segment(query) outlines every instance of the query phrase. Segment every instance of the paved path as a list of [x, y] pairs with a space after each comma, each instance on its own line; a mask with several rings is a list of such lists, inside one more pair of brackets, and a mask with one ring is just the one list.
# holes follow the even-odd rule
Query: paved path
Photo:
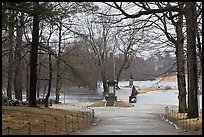
[[80, 133], [78, 134], [83, 135], [179, 135], [183, 134], [180, 130], [176, 130], [176, 128], [172, 125], [164, 120], [161, 119], [163, 118], [159, 115], [163, 112], [164, 106], [160, 105], [146, 105], [144, 104], [142, 105], [137, 104], [133, 107], [128, 107], [130, 108], [124, 107], [96, 107], [94, 108], [96, 116], [101, 120], [97, 123], [97, 126], [95, 126], [87, 130]]
[[[164, 112], [165, 105], [148, 104], [140, 103], [139, 101], [132, 107], [92, 107], [95, 111], [95, 115], [99, 120], [97, 123], [97, 125], [90, 128], [89, 129], [82, 132], [78, 133], [78, 135], [181, 135], [185, 134], [180, 129], [178, 130], [172, 125], [164, 120], [162, 120], [161, 114], [165, 113]], [[128, 101], [128, 96], [130, 95], [131, 89], [125, 88], [127, 89], [122, 89], [117, 91], [116, 94], [118, 99]]]

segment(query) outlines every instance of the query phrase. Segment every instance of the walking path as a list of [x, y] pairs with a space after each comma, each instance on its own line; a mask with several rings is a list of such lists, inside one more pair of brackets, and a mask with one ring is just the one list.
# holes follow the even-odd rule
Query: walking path
[[[182, 130], [178, 129], [177, 130], [174, 126], [162, 119], [161, 114], [164, 114], [165, 106], [166, 105], [151, 104], [147, 104], [141, 103], [138, 101], [131, 107], [92, 107], [95, 111], [95, 115], [99, 120], [96, 125], [92, 127], [87, 130], [77, 133], [79, 135], [183, 135], [185, 134]], [[127, 89], [123, 89], [117, 90], [116, 95], [119, 100], [129, 101], [128, 100], [128, 96], [130, 95], [131, 89], [129, 88], [125, 88]], [[78, 105], [83, 105], [83, 103], [82, 103]]]
[[137, 104], [133, 107], [100, 107], [94, 108], [96, 116], [100, 119], [100, 120], [97, 125], [83, 132], [82, 132], [78, 134], [85, 135], [183, 135], [182, 131], [178, 130], [172, 125], [164, 120], [162, 120], [162, 118], [159, 114], [163, 113], [164, 107], [163, 105], [147, 105], [143, 104], [141, 105]]

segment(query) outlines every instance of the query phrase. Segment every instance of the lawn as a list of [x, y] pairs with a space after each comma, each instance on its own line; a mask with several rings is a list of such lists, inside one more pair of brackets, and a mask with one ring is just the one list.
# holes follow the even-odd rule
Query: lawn
[[[10, 134], [15, 135], [29, 135], [27, 134], [36, 135], [44, 135], [65, 134], [73, 134], [74, 132], [86, 129], [88, 127], [89, 121], [86, 120], [90, 119], [86, 116], [90, 113], [84, 113], [77, 111], [71, 111], [59, 109], [49, 108], [36, 108], [21, 106], [2, 106], [2, 135], [6, 134], [6, 135]], [[8, 128], [9, 126], [9, 130], [8, 132]]]
[[195, 132], [198, 134], [202, 134], [199, 132], [202, 132], [202, 112], [199, 112], [199, 117], [197, 118], [187, 118], [187, 113], [178, 113], [172, 112], [166, 115], [166, 117], [167, 119], [175, 124], [179, 127], [183, 129], [184, 130], [189, 131], [194, 134], [195, 134]]
[[[115, 102], [115, 107], [129, 107], [133, 106], [133, 104], [126, 101], [118, 100]], [[105, 105], [106, 101], [104, 100], [99, 100], [101, 101], [97, 101], [88, 106], [89, 107], [105, 107]]]

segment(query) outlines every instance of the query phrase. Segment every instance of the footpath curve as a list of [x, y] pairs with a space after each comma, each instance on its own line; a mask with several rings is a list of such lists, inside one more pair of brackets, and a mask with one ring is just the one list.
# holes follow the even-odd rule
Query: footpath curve
[[[188, 133], [186, 133], [180, 129], [176, 129], [174, 125], [172, 125], [164, 119], [162, 118], [162, 114], [164, 114], [165, 108], [166, 105], [146, 103], [143, 103], [139, 101], [138, 101], [131, 107], [89, 107], [94, 109], [95, 115], [96, 118], [98, 122], [94, 123], [92, 127], [91, 127], [86, 130], [75, 133], [78, 135], [185, 135]], [[129, 88], [122, 88], [124, 89], [117, 90], [116, 93], [117, 99], [120, 100], [127, 101], [128, 103], [128, 98], [131, 93], [131, 89]], [[85, 106], [90, 104], [94, 102], [78, 102], [80, 103], [75, 103], [76, 106]], [[66, 106], [60, 105], [56, 108], [67, 109], [70, 107]], [[53, 107], [57, 107], [54, 104]]]
[[184, 135], [185, 133], [181, 130], [177, 130], [174, 126], [162, 119], [163, 118], [159, 115], [164, 112], [162, 111], [165, 107], [162, 105], [154, 105], [136, 104], [134, 105], [136, 106], [127, 108], [128, 107], [96, 107], [94, 108], [96, 117], [100, 119], [96, 126], [93, 127], [87, 130], [77, 133], [80, 135]]
[[[166, 122], [164, 118], [163, 120], [161, 114], [164, 114], [165, 109], [165, 105], [153, 104], [143, 104], [138, 101], [131, 107], [92, 107], [95, 111], [95, 115], [99, 120], [96, 126], [94, 126], [87, 130], [77, 133], [80, 135], [182, 135], [187, 134], [184, 132], [180, 129], [176, 129], [174, 126], [167, 122]], [[128, 97], [131, 93], [131, 89], [125, 88], [127, 89], [121, 89], [116, 91], [116, 94], [117, 98], [121, 100], [128, 101]]]

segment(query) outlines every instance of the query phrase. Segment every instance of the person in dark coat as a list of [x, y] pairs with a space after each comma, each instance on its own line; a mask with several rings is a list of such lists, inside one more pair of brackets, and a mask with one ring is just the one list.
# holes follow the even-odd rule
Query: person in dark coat
[[131, 95], [129, 97], [129, 103], [136, 103], [136, 96], [138, 93], [138, 92], [134, 85], [133, 84]]
[[131, 96], [134, 97], [138, 94], [138, 92], [134, 85], [133, 84]]

